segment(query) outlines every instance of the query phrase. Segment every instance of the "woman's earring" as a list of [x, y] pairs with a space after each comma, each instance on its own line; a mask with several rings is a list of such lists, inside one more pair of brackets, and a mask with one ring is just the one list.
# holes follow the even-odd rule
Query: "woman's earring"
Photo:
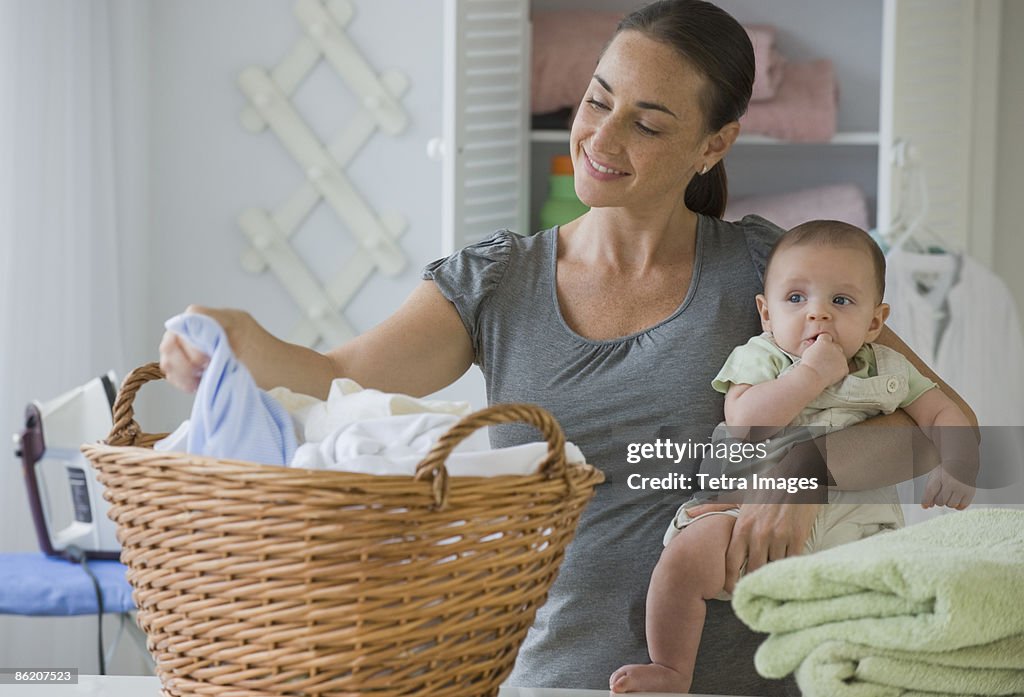
[[702, 170], [700, 171], [700, 175], [705, 175], [708, 171], [709, 169], [707, 164], [705, 163], [703, 166]]

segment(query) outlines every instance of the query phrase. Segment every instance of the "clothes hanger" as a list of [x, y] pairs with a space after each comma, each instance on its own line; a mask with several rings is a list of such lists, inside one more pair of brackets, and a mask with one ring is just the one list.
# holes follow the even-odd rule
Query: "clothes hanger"
[[959, 253], [958, 249], [942, 236], [927, 225], [929, 206], [927, 179], [926, 172], [916, 156], [914, 147], [903, 139], [896, 143], [895, 152], [896, 164], [900, 174], [900, 208], [886, 236], [889, 248], [885, 255], [901, 250], [926, 254]]
[[916, 290], [931, 306], [938, 308], [944, 305], [947, 295], [958, 279], [962, 260], [962, 252], [927, 224], [929, 205], [927, 179], [925, 170], [911, 145], [901, 139], [896, 146], [895, 155], [900, 174], [900, 208], [886, 236], [890, 246], [885, 253], [887, 260], [893, 262], [892, 256], [902, 251], [899, 263], [907, 270], [914, 282]]

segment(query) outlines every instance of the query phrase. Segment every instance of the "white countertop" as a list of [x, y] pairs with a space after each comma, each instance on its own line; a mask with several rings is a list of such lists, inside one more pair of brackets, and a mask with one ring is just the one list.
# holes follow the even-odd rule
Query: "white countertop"
[[[72, 685], [24, 685], [0, 684], [0, 697], [90, 697], [159, 697], [160, 682], [156, 677], [144, 676], [98, 676], [84, 675], [79, 677], [79, 683]], [[602, 690], [546, 689], [537, 688], [501, 688], [499, 697], [607, 697], [612, 693]], [[635, 697], [681, 697], [678, 695], [667, 696], [662, 693], [630, 693]]]

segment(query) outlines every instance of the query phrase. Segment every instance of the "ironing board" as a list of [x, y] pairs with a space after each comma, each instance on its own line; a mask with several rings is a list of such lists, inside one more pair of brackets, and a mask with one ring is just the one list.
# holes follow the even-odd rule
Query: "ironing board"
[[[63, 616], [96, 614], [98, 609], [93, 583], [81, 566], [60, 558], [48, 557], [40, 553], [0, 553], [0, 613], [36, 616]], [[87, 563], [99, 582], [103, 597], [104, 611], [110, 613], [129, 613], [135, 609], [130, 586], [126, 578], [126, 567], [118, 561], [92, 560]]]
[[[0, 553], [0, 614], [11, 614], [31, 616], [58, 616], [95, 615], [98, 611], [95, 587], [91, 578], [81, 566], [61, 558], [47, 556], [37, 552], [25, 553]], [[143, 654], [148, 657], [144, 635], [130, 614], [136, 608], [131, 596], [131, 587], [126, 578], [126, 567], [116, 560], [89, 560], [88, 567], [96, 577], [102, 594], [104, 612], [120, 614], [122, 628], [126, 627], [133, 640], [140, 644]], [[117, 640], [106, 652], [112, 655]]]

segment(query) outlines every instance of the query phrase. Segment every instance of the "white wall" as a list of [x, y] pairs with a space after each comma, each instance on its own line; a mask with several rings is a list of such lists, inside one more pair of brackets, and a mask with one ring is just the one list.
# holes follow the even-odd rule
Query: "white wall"
[[1024, 313], [1024, 198], [1020, 195], [1024, 187], [1024, 73], [1024, 43], [1019, 38], [1024, 35], [1024, 3], [1020, 0], [1004, 0], [1002, 12], [1001, 65], [999, 80], [1000, 105], [998, 118], [997, 155], [994, 268], [1008, 284], [1016, 299], [1019, 311]]
[[[153, 3], [150, 99], [151, 109], [151, 264], [150, 339], [154, 354], [161, 330], [160, 322], [191, 303], [246, 308], [273, 333], [287, 338], [296, 323], [299, 310], [270, 273], [254, 276], [242, 270], [239, 259], [246, 241], [235, 220], [244, 209], [255, 206], [272, 209], [287, 199], [302, 181], [302, 171], [270, 130], [255, 135], [241, 128], [238, 117], [247, 102], [235, 83], [239, 73], [250, 64], [273, 68], [301, 34], [290, 0], [177, 0]], [[442, 21], [439, 2], [412, 3], [401, 0], [358, 1], [348, 32], [376, 70], [396, 69], [408, 76], [411, 86], [401, 102], [411, 115], [408, 129], [399, 136], [376, 135], [356, 157], [348, 171], [355, 185], [377, 211], [398, 211], [410, 224], [400, 243], [409, 260], [405, 272], [397, 278], [372, 277], [345, 314], [357, 331], [366, 330], [391, 313], [418, 282], [418, 269], [440, 255], [440, 164], [426, 159], [426, 141], [440, 133]], [[353, 113], [355, 100], [340, 78], [323, 63], [297, 91], [294, 101], [323, 140], [329, 140]], [[343, 224], [329, 207], [320, 205], [297, 235], [295, 245], [322, 279], [334, 275], [354, 246]], [[483, 404], [480, 378], [469, 378], [448, 394]], [[184, 401], [176, 399], [175, 415], [183, 415]]]
[[[120, 279], [114, 286], [121, 297], [95, 308], [96, 316], [120, 307], [123, 334], [122, 355], [110, 355], [76, 378], [82, 381], [107, 369], [124, 370], [123, 360], [132, 365], [142, 362], [153, 348], [143, 329], [150, 307], [146, 280], [149, 274], [148, 195], [148, 101], [145, 90], [148, 79], [149, 3], [132, 0], [110, 0], [110, 55], [114, 66], [112, 78], [114, 145], [114, 179], [112, 196], [115, 206], [113, 223], [121, 230], [137, 230], [135, 235], [117, 235], [124, 243], [116, 250], [117, 260], [111, 266], [119, 270]], [[97, 620], [95, 616], [59, 618], [0, 615], [0, 665], [11, 667], [78, 667], [85, 673], [97, 672]], [[0, 463], [0, 493], [4, 499], [0, 511], [0, 551], [34, 551], [38, 549], [31, 521], [19, 464], [7, 449]], [[69, 371], [32, 362], [32, 353], [43, 347], [27, 344], [12, 352], [24, 359], [18, 364], [32, 392], [23, 395], [21, 386], [6, 393], [9, 402], [0, 408], [2, 427], [8, 434], [18, 428], [26, 401], [31, 398], [48, 399], [75, 385], [61, 382], [56, 373], [67, 375]], [[141, 648], [123, 638], [108, 670], [119, 673], [137, 673], [147, 671]], [[39, 263], [40, 283], [47, 283], [46, 275], [62, 268], [61, 263], [43, 264], [44, 260], [19, 259], [17, 263]], [[117, 633], [118, 618], [108, 615], [104, 621], [104, 634], [108, 647]], [[39, 312], [32, 299], [26, 304], [36, 315], [33, 319], [43, 326], [55, 318]], [[25, 327], [6, 327], [16, 330], [21, 342], [34, 334]], [[61, 341], [89, 343], [89, 337], [61, 336]], [[53, 329], [41, 335], [53, 337], [64, 329]], [[16, 230], [16, 234], [33, 234], [30, 230]]]
[[150, 67], [150, 3], [133, 0], [113, 0], [111, 12], [112, 57], [114, 65], [112, 87], [114, 100], [115, 162], [114, 168], [118, 225], [124, 230], [137, 232], [123, 235], [124, 244], [120, 250], [119, 266], [122, 276], [121, 309], [125, 334], [125, 366], [105, 366], [124, 370], [149, 360], [151, 348], [146, 328], [150, 311], [149, 264], [151, 253], [151, 236], [147, 234], [150, 204], [149, 150], [150, 108], [147, 89]]

